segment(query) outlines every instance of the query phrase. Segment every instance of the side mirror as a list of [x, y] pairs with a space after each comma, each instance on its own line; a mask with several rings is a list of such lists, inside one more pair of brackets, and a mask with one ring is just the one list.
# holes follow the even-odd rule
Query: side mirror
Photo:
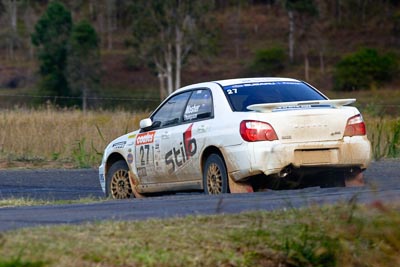
[[151, 127], [153, 123], [151, 119], [149, 118], [147, 118], [140, 121], [140, 128], [143, 129], [150, 127]]

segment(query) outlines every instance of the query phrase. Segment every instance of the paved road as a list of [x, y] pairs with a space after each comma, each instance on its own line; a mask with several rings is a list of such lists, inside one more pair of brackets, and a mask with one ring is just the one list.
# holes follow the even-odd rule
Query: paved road
[[93, 169], [69, 170], [59, 170], [4, 170], [0, 171], [0, 199], [9, 198], [28, 198], [50, 200], [69, 200], [78, 199], [91, 196], [96, 197], [103, 197], [98, 179], [97, 170]]
[[[190, 215], [226, 213], [235, 213], [252, 210], [269, 210], [299, 207], [315, 204], [324, 204], [355, 199], [360, 202], [367, 203], [378, 200], [387, 202], [400, 201], [400, 160], [386, 160], [373, 163], [365, 174], [368, 186], [360, 188], [308, 188], [300, 190], [273, 191], [247, 194], [236, 194], [217, 196], [208, 196], [200, 194], [185, 194], [139, 199], [116, 201], [106, 201], [101, 203], [28, 207], [0, 208], [0, 231], [4, 231], [24, 227], [52, 224], [75, 223], [104, 220], [141, 220], [151, 218], [161, 218]], [[96, 170], [56, 170], [34, 171], [26, 170], [22, 171], [0, 171], [0, 198], [17, 197], [29, 197], [43, 199], [72, 199], [90, 196], [102, 196], [98, 183]]]

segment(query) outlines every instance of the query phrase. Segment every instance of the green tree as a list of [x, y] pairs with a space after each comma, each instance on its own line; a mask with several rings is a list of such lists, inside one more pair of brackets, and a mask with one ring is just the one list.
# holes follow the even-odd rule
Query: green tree
[[35, 25], [35, 31], [32, 35], [32, 42], [37, 48], [37, 55], [40, 62], [40, 69], [41, 81], [39, 85], [39, 93], [52, 97], [53, 97], [56, 104], [65, 105], [72, 104], [72, 101], [64, 98], [57, 99], [57, 96], [66, 97], [71, 96], [70, 90], [68, 84], [65, 74], [66, 70], [67, 52], [67, 46], [73, 24], [70, 11], [67, 10], [64, 5], [57, 1], [53, 1], [48, 5], [47, 9]]
[[364, 48], [356, 52], [346, 56], [335, 66], [334, 79], [334, 88], [337, 90], [343, 90], [347, 91], [365, 89], [379, 85], [384, 82], [389, 81], [398, 73], [398, 58], [392, 53], [379, 54], [376, 49]]
[[263, 49], [256, 51], [255, 57], [249, 69], [250, 75], [257, 76], [275, 76], [285, 68], [285, 64], [286, 58], [285, 50], [281, 47], [278, 46], [273, 48]]
[[85, 112], [87, 108], [87, 99], [90, 94], [95, 92], [99, 85], [100, 77], [100, 58], [99, 39], [95, 30], [89, 22], [84, 20], [78, 23], [73, 27], [69, 41], [68, 49], [67, 68], [67, 76], [72, 92], [79, 94], [82, 99], [82, 108]]

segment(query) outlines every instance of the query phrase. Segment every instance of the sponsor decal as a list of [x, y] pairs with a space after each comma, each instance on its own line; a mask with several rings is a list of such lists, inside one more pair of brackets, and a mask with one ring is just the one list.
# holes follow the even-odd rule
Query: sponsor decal
[[134, 159], [132, 152], [131, 154], [130, 152], [127, 156], [127, 160], [129, 164], [132, 164]]
[[168, 167], [169, 165], [169, 174], [173, 173], [176, 169], [182, 166], [193, 156], [194, 156], [197, 151], [197, 146], [196, 139], [192, 137], [192, 128], [193, 124], [191, 124], [187, 130], [183, 134], [183, 139], [180, 143], [178, 147], [175, 147], [171, 150], [166, 153], [165, 158], [165, 162]]
[[185, 114], [190, 114], [197, 113], [199, 111], [200, 107], [200, 105], [195, 105], [196, 104], [192, 105], [188, 105], [186, 109]]
[[198, 116], [197, 112], [198, 113], [201, 106], [199, 105], [195, 105], [196, 104], [192, 105], [188, 105], [185, 111], [184, 115], [184, 119], [187, 120], [192, 120], [197, 118]]
[[150, 131], [152, 132], [141, 133], [137, 135], [136, 141], [136, 145], [140, 145], [153, 143], [154, 141], [154, 137], [156, 132], [154, 131]]
[[120, 149], [125, 147], [126, 141], [121, 141], [123, 142], [118, 142], [113, 144], [112, 147], [115, 148]]

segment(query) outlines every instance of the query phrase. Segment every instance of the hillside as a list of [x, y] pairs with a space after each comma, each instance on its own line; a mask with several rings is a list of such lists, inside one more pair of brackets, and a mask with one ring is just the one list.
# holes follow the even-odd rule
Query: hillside
[[[399, 41], [396, 32], [398, 21], [396, 15], [400, 9], [396, 4], [390, 9], [385, 5], [372, 4], [363, 11], [363, 15], [352, 15], [349, 10], [343, 10], [339, 21], [336, 15], [332, 15], [333, 9], [329, 5], [330, 1], [324, 4], [319, 3], [319, 16], [308, 29], [302, 29], [302, 23], [296, 25], [298, 32], [305, 31], [295, 42], [295, 56], [293, 64], [286, 58], [283, 70], [276, 75], [305, 80], [304, 61], [306, 52], [309, 63], [309, 82], [326, 92], [332, 89], [333, 82], [332, 75], [335, 64], [345, 55], [355, 51], [361, 47], [371, 47], [383, 51], [393, 51], [398, 54]], [[265, 1], [253, 1], [256, 3], [244, 5], [222, 5], [213, 11], [218, 35], [218, 40], [215, 54], [201, 57], [191, 56], [184, 66], [182, 74], [182, 85], [203, 81], [247, 76], [248, 68], [253, 61], [256, 51], [267, 48], [280, 47], [287, 51], [288, 43], [289, 23], [288, 12], [279, 4], [261, 4]], [[101, 52], [102, 68], [101, 88], [96, 97], [96, 103], [122, 103], [118, 98], [123, 97], [132, 98], [129, 103], [124, 102], [126, 107], [138, 106], [149, 109], [157, 103], [159, 82], [153, 71], [143, 65], [131, 67], [130, 61], [133, 51], [124, 45], [131, 32], [130, 26], [123, 25], [113, 32], [113, 45], [111, 50], [104, 45]], [[26, 48], [22, 47], [16, 50], [14, 60], [7, 57], [7, 46], [0, 46], [0, 108], [11, 107], [15, 105], [23, 105], [33, 100], [33, 97], [21, 97], [22, 94], [31, 95], [35, 93], [39, 78], [37, 74], [38, 64], [35, 58], [26, 56]], [[398, 79], [389, 84], [385, 84], [384, 87], [397, 89]], [[143, 106], [143, 99], [155, 99]], [[105, 35], [100, 34], [104, 43]], [[84, 16], [79, 14], [74, 16]]]

